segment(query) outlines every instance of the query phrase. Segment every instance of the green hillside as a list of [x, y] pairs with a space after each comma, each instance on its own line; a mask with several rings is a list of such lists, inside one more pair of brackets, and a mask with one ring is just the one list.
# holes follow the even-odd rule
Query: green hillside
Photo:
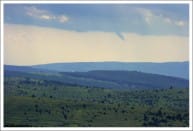
[[158, 127], [166, 126], [173, 127], [184, 127], [189, 126], [189, 92], [188, 88], [182, 88], [172, 87], [165, 89], [131, 89], [121, 90], [113, 89], [78, 86], [72, 86], [53, 81], [44, 80], [26, 77], [8, 76], [10, 77], [5, 77], [4, 86], [5, 101], [4, 112], [5, 127], [21, 126], [28, 127], [28, 126], [39, 127], [145, 127], [143, 126]]

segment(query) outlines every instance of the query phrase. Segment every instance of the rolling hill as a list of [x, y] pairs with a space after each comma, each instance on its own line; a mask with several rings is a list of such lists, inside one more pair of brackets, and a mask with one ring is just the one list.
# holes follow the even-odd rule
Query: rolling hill
[[55, 63], [49, 64], [37, 65], [31, 66], [32, 68], [39, 69], [43, 69], [61, 72], [85, 72], [95, 70], [119, 70], [134, 71], [138, 71], [146, 73], [150, 73], [164, 75], [178, 77], [182, 78], [189, 79], [189, 62], [171, 62], [161, 63], [141, 62], [76, 62], [72, 63]]
[[19, 77], [35, 78], [38, 79], [52, 81], [58, 82], [64, 84], [82, 86], [94, 87], [111, 88], [121, 89], [140, 88], [168, 88], [172, 86], [175, 87], [188, 87], [188, 80], [181, 78], [167, 76], [155, 74], [139, 72], [137, 71], [120, 71], [100, 70], [84, 72], [59, 72], [39, 71], [35, 70], [34, 73], [32, 70], [28, 71], [16, 71], [14, 66], [14, 70], [9, 69], [5, 68], [5, 77], [12, 77], [10, 76]]
[[18, 66], [5, 66], [4, 75], [4, 126], [7, 127], [109, 127], [168, 127], [189, 127], [189, 81], [182, 78], [168, 76], [137, 71], [117, 70], [96, 70], [80, 72], [60, 72], [51, 70], [37, 69], [32, 67]]

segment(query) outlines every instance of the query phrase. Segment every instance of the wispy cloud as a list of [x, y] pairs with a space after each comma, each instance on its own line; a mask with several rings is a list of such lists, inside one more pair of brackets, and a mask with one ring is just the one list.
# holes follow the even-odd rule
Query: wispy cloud
[[165, 24], [172, 24], [179, 27], [183, 27], [187, 25], [188, 23], [187, 21], [181, 20], [177, 20], [173, 18], [167, 17], [169, 16], [164, 16], [164, 15], [160, 13], [158, 14], [155, 13], [149, 9], [143, 8], [136, 8], [136, 11], [143, 17], [145, 22], [150, 25], [157, 21], [161, 22]]
[[69, 18], [63, 15], [62, 16], [58, 16], [57, 18], [59, 22], [64, 23], [68, 21], [69, 19]]
[[49, 4], [6, 4], [4, 9], [5, 23], [19, 24], [39, 26], [47, 27], [56, 28], [73, 31], [90, 32], [100, 31], [103, 32], [112, 32], [118, 35], [120, 39], [124, 40], [123, 33], [134, 33], [142, 35], [167, 35], [188, 36], [189, 25], [188, 21], [189, 17], [189, 10], [188, 5], [162, 4], [127, 4], [98, 4]]
[[141, 16], [145, 18], [144, 19], [147, 24], [151, 24], [151, 23], [155, 16], [152, 11], [144, 8], [136, 8], [136, 11], [141, 15], [143, 15]]
[[171, 19], [167, 17], [166, 17], [162, 19], [165, 21], [164, 22], [168, 24], [172, 24], [173, 23]]
[[29, 7], [27, 7], [25, 8], [26, 12], [26, 16], [27, 15], [34, 18], [43, 20], [56, 21], [61, 23], [65, 23], [69, 21], [69, 18], [67, 16], [63, 15], [54, 15], [53, 13], [46, 10], [38, 9], [37, 7], [33, 6]]
[[164, 20], [164, 22], [168, 24], [173, 24], [179, 27], [183, 27], [187, 25], [188, 23], [186, 21], [180, 20], [173, 20], [170, 18], [166, 17], [162, 19]]
[[175, 25], [182, 27], [186, 25], [187, 23], [183, 21], [175, 21]]

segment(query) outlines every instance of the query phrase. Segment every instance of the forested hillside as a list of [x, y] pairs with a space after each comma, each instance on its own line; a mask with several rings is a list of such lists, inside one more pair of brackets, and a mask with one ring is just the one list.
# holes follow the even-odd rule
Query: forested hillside
[[16, 76], [5, 77], [4, 95], [5, 94], [4, 100], [5, 104], [4, 113], [5, 127], [11, 127], [15, 126], [20, 127], [26, 127], [30, 126], [37, 127], [105, 127], [147, 127], [163, 127], [161, 126], [176, 127], [189, 126], [189, 88], [181, 88], [173, 87], [162, 89], [130, 89], [124, 90], [93, 87], [77, 86], [67, 85], [60, 82], [44, 80], [35, 78]]

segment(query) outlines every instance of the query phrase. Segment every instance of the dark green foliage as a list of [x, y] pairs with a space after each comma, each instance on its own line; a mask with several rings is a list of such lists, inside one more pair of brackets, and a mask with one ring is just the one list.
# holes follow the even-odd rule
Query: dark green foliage
[[177, 87], [162, 89], [134, 89], [120, 90], [105, 88], [88, 87], [78, 86], [71, 86], [55, 82], [27, 77], [20, 77], [10, 76], [5, 78], [4, 85], [5, 83], [4, 92], [5, 96], [4, 115], [5, 126], [8, 127], [64, 127], [107, 127], [105, 126], [114, 127], [140, 127], [144, 126], [151, 127], [185, 127], [189, 126], [189, 92], [188, 88], [175, 88]]

